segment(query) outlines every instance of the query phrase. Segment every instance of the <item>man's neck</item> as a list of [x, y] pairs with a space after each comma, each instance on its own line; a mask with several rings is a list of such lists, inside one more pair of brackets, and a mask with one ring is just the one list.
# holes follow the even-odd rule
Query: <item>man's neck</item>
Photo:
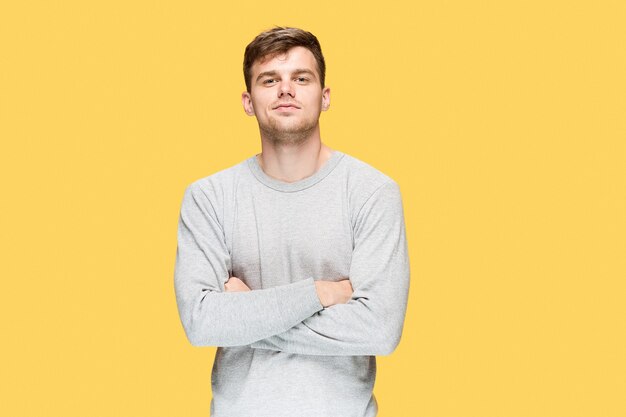
[[263, 171], [269, 176], [288, 183], [299, 181], [312, 175], [320, 169], [332, 154], [333, 150], [321, 142], [319, 137], [312, 137], [300, 144], [278, 144], [262, 140], [262, 153], [257, 155], [257, 159]]

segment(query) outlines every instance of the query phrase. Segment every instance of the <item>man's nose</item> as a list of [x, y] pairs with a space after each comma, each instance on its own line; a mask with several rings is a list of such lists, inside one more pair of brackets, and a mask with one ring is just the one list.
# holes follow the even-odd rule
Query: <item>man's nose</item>
[[287, 94], [292, 97], [296, 96], [295, 95], [295, 91], [292, 84], [290, 80], [286, 81], [284, 81], [280, 83], [279, 90], [279, 97], [282, 97]]

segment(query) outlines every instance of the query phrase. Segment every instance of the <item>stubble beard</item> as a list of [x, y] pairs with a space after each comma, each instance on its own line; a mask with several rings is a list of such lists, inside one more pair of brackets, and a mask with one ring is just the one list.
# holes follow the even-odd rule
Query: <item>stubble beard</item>
[[273, 143], [275, 145], [299, 145], [306, 141], [316, 129], [318, 121], [306, 121], [294, 126], [290, 126], [286, 128], [282, 126], [274, 119], [270, 119], [269, 123], [266, 125], [259, 124], [259, 128], [263, 136]]

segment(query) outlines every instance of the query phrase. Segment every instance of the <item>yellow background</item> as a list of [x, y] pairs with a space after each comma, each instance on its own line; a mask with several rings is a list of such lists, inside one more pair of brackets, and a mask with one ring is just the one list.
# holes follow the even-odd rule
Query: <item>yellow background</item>
[[381, 417], [626, 416], [626, 28], [626, 4], [622, 1], [572, 1], [286, 2], [117, 1], [14, 1], [0, 5], [0, 119], [2, 196], [0, 414], [11, 416], [208, 416], [213, 348], [193, 348], [185, 338], [175, 304], [173, 280], [178, 214], [184, 188], [192, 181], [233, 165], [261, 150], [256, 120], [245, 116], [241, 106], [243, 48], [257, 33], [274, 25], [300, 26], [317, 34], [327, 60], [332, 106], [322, 117], [322, 141], [367, 162], [396, 179], [403, 193], [412, 275], [408, 312], [401, 344], [392, 355], [380, 358], [375, 389]]

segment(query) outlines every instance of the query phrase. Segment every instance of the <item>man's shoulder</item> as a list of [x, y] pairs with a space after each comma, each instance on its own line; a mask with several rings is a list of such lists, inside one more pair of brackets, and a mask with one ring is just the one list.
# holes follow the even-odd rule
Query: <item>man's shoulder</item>
[[190, 188], [206, 190], [212, 188], [226, 188], [233, 185], [236, 181], [247, 168], [248, 158], [233, 165], [218, 170], [208, 175], [193, 180], [188, 186]]
[[242, 176], [246, 174], [248, 158], [235, 164], [216, 171], [208, 175], [195, 179], [188, 184], [184, 193], [190, 197], [195, 196], [200, 200], [215, 207], [226, 205], [232, 200], [231, 196]]
[[344, 154], [345, 168], [345, 173], [347, 180], [349, 189], [359, 194], [367, 196], [371, 194], [385, 184], [392, 184], [397, 185], [396, 181], [387, 174], [383, 172], [379, 169], [360, 159], [348, 154]]
[[379, 169], [364, 161], [351, 155], [345, 154], [344, 159], [345, 164], [344, 167], [347, 187], [349, 192], [350, 205], [352, 208], [352, 214], [354, 218], [367, 201], [375, 195], [379, 195], [378, 190], [390, 188], [399, 193], [399, 187], [396, 181]]
[[385, 182], [394, 181], [392, 178], [377, 168], [366, 162], [352, 155], [344, 153], [344, 157], [350, 174], [356, 178], [361, 180], [366, 179], [378, 182]]

